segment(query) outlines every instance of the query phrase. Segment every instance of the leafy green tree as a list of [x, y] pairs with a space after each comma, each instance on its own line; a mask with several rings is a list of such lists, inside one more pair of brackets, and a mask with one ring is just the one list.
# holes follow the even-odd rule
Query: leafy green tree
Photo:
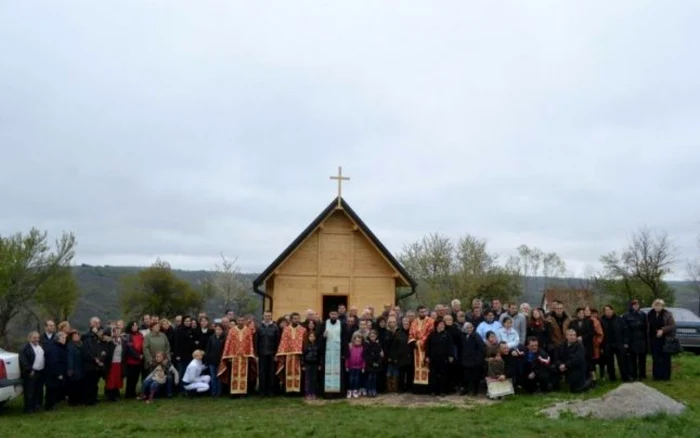
[[451, 299], [454, 295], [453, 269], [454, 257], [454, 245], [449, 237], [435, 232], [424, 237], [419, 241], [405, 246], [398, 259], [419, 284], [416, 298], [424, 304], [435, 303]]
[[36, 298], [36, 303], [40, 311], [40, 315], [46, 319], [51, 319], [58, 323], [69, 319], [75, 309], [79, 296], [78, 284], [71, 268], [66, 266], [57, 271], [56, 275], [52, 277], [39, 288]]
[[48, 288], [50, 283], [61, 277], [72, 261], [76, 244], [75, 236], [71, 233], [65, 233], [55, 243], [55, 249], [49, 244], [46, 233], [33, 227], [27, 234], [19, 233], [8, 236], [0, 236], [0, 345], [7, 345], [9, 323], [21, 313], [30, 311], [31, 307], [37, 304], [37, 298], [43, 299], [42, 287]]
[[123, 278], [121, 282], [120, 299], [122, 310], [125, 317], [134, 317], [144, 314], [156, 314], [168, 317], [200, 310], [208, 296], [208, 287], [195, 288], [188, 282], [176, 276], [166, 261], [157, 260], [153, 265], [134, 274]]
[[454, 243], [449, 237], [434, 233], [413, 244], [407, 245], [399, 256], [399, 260], [419, 283], [417, 300], [423, 304], [432, 305], [440, 303], [447, 304], [454, 298], [469, 300], [476, 297], [487, 299], [498, 297], [505, 300], [517, 297], [521, 292], [520, 274], [514, 266], [500, 263], [498, 255], [488, 252], [486, 241], [467, 234]]
[[468, 301], [476, 297], [486, 300], [497, 298], [508, 300], [515, 298], [521, 294], [521, 280], [518, 270], [508, 264], [503, 265], [499, 263], [499, 255], [487, 251], [487, 241], [467, 234], [457, 242], [455, 254], [455, 269], [454, 276], [457, 292], [456, 297]]

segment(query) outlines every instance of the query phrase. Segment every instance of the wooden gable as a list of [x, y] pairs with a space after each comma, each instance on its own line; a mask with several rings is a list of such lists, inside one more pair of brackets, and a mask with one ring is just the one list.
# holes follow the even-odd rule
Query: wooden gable
[[[272, 300], [285, 309], [295, 307], [297, 312], [308, 308], [317, 309], [322, 296], [337, 294], [348, 296], [351, 303], [357, 301], [356, 305], [369, 305], [363, 301], [377, 301], [381, 299], [383, 304], [394, 302], [396, 287], [410, 287], [415, 291], [415, 283], [405, 270], [354, 212], [345, 201], [335, 199], [314, 221], [254, 282], [254, 289], [269, 302], [268, 308], [272, 308]], [[265, 293], [259, 289], [264, 283]]]

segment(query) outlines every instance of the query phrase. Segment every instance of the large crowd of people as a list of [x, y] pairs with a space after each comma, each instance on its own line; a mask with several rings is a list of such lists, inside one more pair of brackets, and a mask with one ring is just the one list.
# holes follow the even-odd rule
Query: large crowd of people
[[488, 383], [508, 380], [519, 391], [530, 393], [563, 390], [582, 392], [594, 386], [599, 379], [630, 381], [646, 379], [646, 357], [651, 353], [654, 380], [670, 380], [672, 351], [667, 346], [675, 335], [675, 321], [662, 300], [655, 300], [648, 315], [643, 312], [635, 299], [621, 316], [608, 304], [600, 315], [596, 309], [581, 307], [568, 314], [562, 302], [555, 302], [550, 312], [524, 304], [510, 303], [505, 306], [496, 298], [486, 305], [476, 298], [466, 312], [458, 299], [429, 311], [424, 305], [408, 311], [389, 305], [380, 313], [369, 307], [358, 313], [358, 308], [342, 306], [328, 313], [326, 321], [309, 309], [303, 317], [296, 312], [274, 321], [270, 312], [265, 312], [261, 321], [229, 311], [213, 321], [203, 312], [195, 317], [180, 315], [170, 318], [144, 314], [137, 322], [110, 321], [104, 325], [98, 317], [90, 318], [88, 331], [80, 334], [67, 322], [46, 321], [43, 333], [32, 332], [20, 353], [25, 413], [55, 409], [57, 404], [94, 405], [98, 402], [100, 381], [104, 381], [104, 401], [115, 401], [121, 397], [151, 403], [156, 399], [182, 395], [194, 397], [203, 395], [243, 397], [254, 394], [265, 397], [282, 394], [302, 394], [309, 399], [320, 397], [376, 397], [379, 393], [404, 392], [474, 395], [484, 391]]

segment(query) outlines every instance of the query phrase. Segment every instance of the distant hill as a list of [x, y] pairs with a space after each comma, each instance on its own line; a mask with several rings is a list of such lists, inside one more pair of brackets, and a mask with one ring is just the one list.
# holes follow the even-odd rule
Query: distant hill
[[[105, 320], [120, 318], [120, 310], [118, 294], [121, 278], [126, 275], [131, 275], [144, 268], [137, 267], [98, 266], [83, 265], [74, 267], [74, 272], [78, 283], [81, 296], [72, 319], [79, 326], [85, 324], [91, 316], [99, 315]], [[541, 277], [524, 277], [523, 282], [523, 294], [520, 298], [520, 302], [527, 302], [533, 305], [539, 305], [545, 284], [549, 287], [554, 286], [570, 286], [574, 287], [582, 281], [574, 278], [552, 279], [545, 279]], [[676, 290], [676, 306], [690, 309], [698, 313], [698, 299], [689, 282], [672, 281], [668, 283]], [[194, 285], [197, 285], [213, 274], [209, 271], [198, 271], [174, 270], [176, 275]], [[204, 310], [211, 314], [221, 314], [223, 310], [219, 300], [213, 299], [206, 303]], [[243, 274], [250, 284], [251, 295], [258, 297], [252, 291], [252, 282], [257, 273]]]
[[[80, 293], [80, 297], [73, 315], [70, 320], [79, 327], [86, 325], [90, 317], [98, 316], [104, 320], [117, 319], [121, 317], [121, 310], [119, 302], [119, 291], [121, 279], [125, 276], [132, 275], [143, 269], [142, 267], [102, 266], [93, 266], [84, 264], [73, 268]], [[194, 286], [198, 286], [213, 274], [211, 271], [190, 271], [173, 269], [174, 273], [180, 278], [189, 282]], [[222, 302], [218, 298], [207, 301], [203, 310], [212, 315], [223, 314]], [[258, 274], [243, 274], [244, 278], [250, 282], [250, 292], [252, 296], [258, 297], [252, 290], [252, 281]]]

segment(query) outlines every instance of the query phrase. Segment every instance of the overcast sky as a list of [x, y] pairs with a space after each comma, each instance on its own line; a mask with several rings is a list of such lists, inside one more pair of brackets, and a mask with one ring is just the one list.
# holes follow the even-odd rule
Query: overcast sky
[[392, 252], [432, 231], [457, 237], [467, 232], [488, 239], [491, 249], [507, 256], [521, 243], [560, 253], [575, 275], [596, 264], [601, 254], [620, 247], [640, 225], [668, 231], [683, 258], [695, 256], [694, 236], [700, 233], [700, 3], [693, 1], [530, 1], [526, 2], [402, 1], [159, 2], [114, 1], [0, 2], [0, 235], [38, 227], [57, 235], [63, 230], [74, 231], [79, 239], [77, 263], [145, 266], [160, 257], [183, 269], [211, 269], [221, 252], [238, 257], [244, 271], [261, 271], [336, 196], [336, 186], [329, 178], [340, 164], [352, 180], [344, 186], [345, 198]]

